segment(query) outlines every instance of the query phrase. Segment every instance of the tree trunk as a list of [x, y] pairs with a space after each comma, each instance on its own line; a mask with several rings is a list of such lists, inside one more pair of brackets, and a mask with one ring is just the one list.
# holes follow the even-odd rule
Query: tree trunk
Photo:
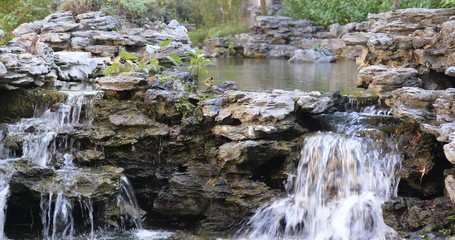
[[265, 16], [266, 14], [267, 16], [267, 13], [266, 0], [260, 0], [260, 3], [261, 15]]
[[400, 0], [393, 0], [393, 10], [396, 10], [400, 8]]

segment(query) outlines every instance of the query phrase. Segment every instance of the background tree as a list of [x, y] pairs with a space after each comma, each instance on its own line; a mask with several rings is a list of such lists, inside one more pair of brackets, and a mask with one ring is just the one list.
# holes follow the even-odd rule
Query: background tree
[[267, 11], [266, 0], [260, 0], [260, 3], [261, 15], [265, 16], [266, 14], [267, 16]]

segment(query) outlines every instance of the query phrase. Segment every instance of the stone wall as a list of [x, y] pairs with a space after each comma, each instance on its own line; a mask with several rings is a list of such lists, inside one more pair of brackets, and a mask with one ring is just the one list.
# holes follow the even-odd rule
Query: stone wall
[[42, 86], [47, 83], [51, 84], [54, 80], [71, 81], [84, 81], [104, 74], [103, 70], [120, 51], [126, 51], [141, 57], [147, 45], [157, 45], [166, 40], [174, 40], [169, 44], [149, 57], [164, 61], [168, 61], [166, 57], [173, 54], [185, 57], [191, 48], [186, 28], [174, 20], [167, 25], [160, 22], [152, 23], [142, 28], [135, 28], [123, 30], [118, 20], [101, 12], [93, 12], [74, 15], [70, 12], [51, 14], [41, 21], [23, 24], [13, 31], [15, 38], [7, 44], [0, 47], [0, 88], [7, 89], [16, 89], [20, 87], [31, 87]]
[[247, 57], [291, 58], [294, 54], [294, 51], [301, 49], [322, 48], [333, 50], [336, 54], [340, 56], [353, 58], [359, 55], [362, 49], [362, 46], [351, 46], [347, 47], [341, 37], [347, 33], [367, 30], [367, 23], [354, 23], [342, 26], [338, 24], [331, 25], [328, 29], [311, 21], [305, 20], [293, 20], [289, 17], [277, 16], [257, 16], [251, 29], [250, 33], [239, 34], [233, 37], [208, 39], [204, 44], [206, 46], [204, 49], [210, 56], [215, 57], [229, 54], [229, 48], [234, 48], [237, 54]]
[[[417, 124], [423, 133], [434, 135], [438, 141], [444, 145], [441, 150], [445, 156], [438, 156], [431, 165], [440, 169], [439, 175], [433, 177], [445, 177], [445, 185], [446, 195], [455, 204], [455, 186], [453, 164], [455, 164], [455, 110], [455, 100], [454, 96], [455, 78], [453, 72], [455, 64], [455, 23], [454, 18], [455, 8], [447, 9], [405, 9], [384, 13], [369, 15], [369, 32], [348, 34], [343, 37], [347, 45], [365, 42], [366, 46], [358, 61], [361, 65], [357, 83], [359, 87], [366, 88], [379, 94], [391, 108], [393, 115], [411, 124]], [[421, 164], [422, 180], [428, 173], [427, 164]], [[422, 144], [422, 134], [418, 134], [415, 139], [416, 144]]]

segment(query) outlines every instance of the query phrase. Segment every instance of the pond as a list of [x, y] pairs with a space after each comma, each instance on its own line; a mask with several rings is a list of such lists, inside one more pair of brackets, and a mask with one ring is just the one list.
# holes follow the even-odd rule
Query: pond
[[298, 89], [304, 91], [314, 91], [314, 90], [326, 92], [335, 90], [348, 91], [361, 90], [355, 87], [355, 83], [357, 79], [357, 64], [352, 60], [340, 60], [336, 63], [300, 63], [302, 64], [291, 63], [283, 59], [260, 59], [238, 58], [217, 58], [211, 60], [215, 65], [208, 68], [209, 71], [208, 76], [212, 76], [216, 83], [224, 81], [233, 81], [237, 83], [241, 89], [258, 90], [284, 89], [289, 90]]

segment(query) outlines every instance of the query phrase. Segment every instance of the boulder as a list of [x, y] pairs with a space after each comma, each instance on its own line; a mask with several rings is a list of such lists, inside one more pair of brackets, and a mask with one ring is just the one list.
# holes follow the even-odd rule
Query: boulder
[[422, 80], [417, 77], [418, 73], [417, 69], [409, 68], [394, 68], [382, 65], [373, 65], [361, 69], [358, 74], [357, 86], [360, 87], [371, 90], [379, 94], [383, 94], [390, 91], [404, 87], [422, 87]]
[[86, 150], [80, 151], [76, 154], [76, 158], [74, 160], [76, 163], [81, 164], [92, 164], [96, 162], [103, 161], [105, 158], [105, 153], [100, 151], [89, 149]]
[[28, 50], [28, 45], [23, 43], [15, 42], [11, 42], [0, 47], [0, 88], [12, 90], [22, 87], [41, 86], [46, 82], [50, 80], [55, 80], [50, 76], [53, 74], [53, 70], [55, 66], [52, 49], [41, 43], [37, 43], [32, 54]]
[[55, 62], [57, 66], [57, 72], [60, 80], [67, 81], [75, 81], [82, 82], [87, 80], [92, 77], [98, 67], [99, 61], [95, 59], [91, 58], [91, 54], [87, 52], [65, 52], [55, 52], [54, 55]]
[[101, 90], [114, 91], [128, 91], [142, 89], [147, 83], [147, 75], [142, 73], [132, 72], [123, 72], [116, 76], [102, 77], [95, 79], [95, 83], [97, 84], [97, 88]]
[[[415, 198], [408, 198], [398, 197], [398, 198], [384, 204], [383, 209], [384, 220], [386, 224], [404, 235], [414, 231], [423, 230], [424, 232], [433, 231], [446, 228], [449, 223], [448, 217], [451, 213], [451, 203], [445, 198], [437, 198], [433, 200], [423, 200]], [[417, 239], [415, 236], [408, 239]]]
[[336, 58], [335, 57], [331, 51], [327, 50], [327, 52], [323, 51], [318, 51], [311, 49], [304, 50], [300, 49], [295, 51], [293, 55], [289, 60], [289, 62], [294, 63], [303, 63], [307, 62], [320, 63], [326, 63], [335, 62]]
[[[370, 27], [370, 31], [367, 46], [364, 52], [359, 59], [362, 66], [366, 67], [372, 65], [386, 65], [399, 68], [406, 68], [410, 67], [416, 69], [421, 75], [425, 75], [434, 72], [442, 73], [455, 64], [454, 57], [455, 42], [453, 39], [453, 32], [455, 28], [455, 22], [451, 17], [455, 12], [453, 8], [439, 9], [426, 9], [414, 8], [412, 9], [405, 9], [384, 13], [369, 15]], [[347, 35], [346, 39], [348, 45], [351, 38]]]
[[453, 203], [455, 203], [455, 179], [453, 174], [448, 174], [445, 179], [445, 186], [446, 194], [452, 202]]
[[[63, 192], [64, 196], [72, 199], [89, 198], [96, 202], [105, 200], [105, 199], [116, 195], [120, 189], [120, 180], [122, 169], [118, 168], [113, 168], [106, 171], [107, 168], [103, 168], [103, 171], [94, 169], [90, 170], [83, 170], [69, 169], [58, 171], [48, 168], [41, 168], [24, 162], [20, 162], [16, 164], [17, 170], [13, 174], [10, 184], [11, 192], [13, 197], [27, 195], [39, 199], [44, 195], [51, 193], [56, 193]], [[67, 178], [70, 174], [70, 179]]]

